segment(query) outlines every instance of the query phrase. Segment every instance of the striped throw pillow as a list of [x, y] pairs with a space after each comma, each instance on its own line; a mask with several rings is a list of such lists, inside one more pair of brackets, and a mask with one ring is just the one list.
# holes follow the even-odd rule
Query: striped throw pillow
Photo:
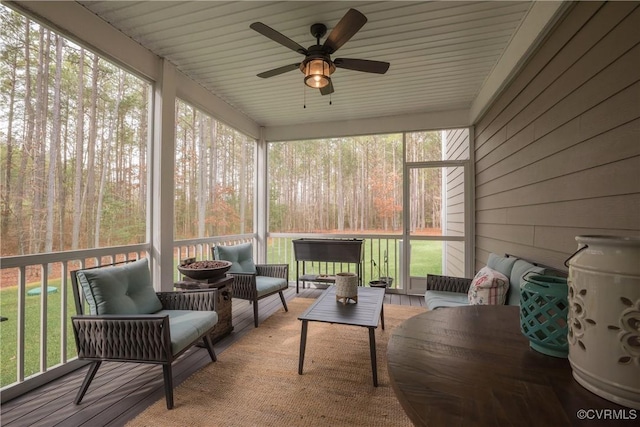
[[470, 305], [502, 305], [505, 303], [507, 292], [509, 288], [509, 279], [503, 274], [488, 267], [484, 267], [476, 274], [469, 288], [468, 297]]

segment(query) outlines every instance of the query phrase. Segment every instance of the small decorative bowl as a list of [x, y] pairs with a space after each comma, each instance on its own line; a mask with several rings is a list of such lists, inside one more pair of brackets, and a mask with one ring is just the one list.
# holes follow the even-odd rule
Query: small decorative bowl
[[177, 267], [181, 274], [189, 278], [196, 280], [208, 280], [223, 277], [227, 271], [231, 268], [233, 262], [218, 260], [206, 260], [204, 261], [196, 261], [182, 265]]

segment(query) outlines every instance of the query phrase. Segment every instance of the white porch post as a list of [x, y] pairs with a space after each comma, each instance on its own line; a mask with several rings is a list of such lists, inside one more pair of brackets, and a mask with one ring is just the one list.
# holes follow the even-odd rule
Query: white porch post
[[155, 86], [154, 107], [154, 120], [152, 154], [152, 190], [150, 200], [151, 230], [151, 253], [152, 275], [156, 289], [162, 291], [169, 291], [173, 289], [173, 281], [174, 267], [173, 262], [174, 222], [174, 173], [175, 151], [175, 111], [176, 89], [176, 68], [168, 61], [163, 59], [161, 63], [161, 76], [157, 81]]
[[264, 137], [264, 128], [260, 128], [260, 136], [257, 141], [256, 158], [256, 187], [255, 207], [254, 211], [255, 227], [257, 242], [257, 262], [262, 263], [266, 262], [267, 246], [268, 210], [267, 169], [267, 143]]

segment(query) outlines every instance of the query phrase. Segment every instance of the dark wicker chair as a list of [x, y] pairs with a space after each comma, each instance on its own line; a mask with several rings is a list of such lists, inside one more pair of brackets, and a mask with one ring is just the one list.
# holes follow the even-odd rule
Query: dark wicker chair
[[[283, 292], [288, 286], [288, 264], [253, 264], [251, 244], [242, 244], [244, 245], [228, 246], [219, 246], [211, 248], [214, 259], [230, 261], [234, 264], [227, 274], [234, 276], [233, 287], [233, 297], [248, 300], [253, 304], [254, 322], [255, 327], [258, 327], [258, 301], [262, 299], [278, 293], [285, 310], [288, 311], [288, 309]], [[222, 248], [233, 251], [231, 253], [219, 254], [216, 248]], [[251, 271], [255, 268], [256, 273], [239, 272], [242, 268], [246, 268]], [[239, 248], [237, 253], [235, 248]], [[242, 259], [243, 256], [247, 258]]]
[[427, 279], [426, 290], [432, 290], [461, 293], [468, 293], [472, 280], [473, 279], [466, 278], [428, 274]]
[[[104, 266], [72, 271], [71, 277], [77, 315], [71, 317], [78, 355], [78, 359], [91, 361], [87, 374], [76, 396], [75, 403], [80, 403], [103, 361], [129, 362], [159, 364], [163, 366], [164, 384], [167, 408], [173, 409], [173, 393], [172, 362], [179, 356], [198, 342], [203, 341], [212, 361], [217, 361], [210, 335], [217, 322], [217, 315], [214, 311], [214, 292], [156, 292], [151, 289], [160, 301], [161, 309], [151, 314], [130, 314], [122, 313], [123, 309], [117, 314], [85, 314], [85, 302], [88, 302], [91, 311], [97, 311], [86, 298], [87, 273], [98, 268], [108, 268], [120, 275], [127, 273], [119, 270], [125, 268], [127, 264], [120, 263], [109, 267]], [[193, 329], [186, 333], [183, 327], [172, 336], [171, 321], [173, 315], [185, 319], [192, 314], [193, 327], [202, 332], [194, 338]], [[187, 310], [201, 313], [193, 313], [175, 312], [175, 310]], [[121, 307], [126, 305], [119, 301], [115, 304]], [[202, 313], [204, 311], [211, 311], [214, 315]], [[78, 278], [81, 272], [83, 279]], [[128, 290], [124, 295], [129, 295]]]

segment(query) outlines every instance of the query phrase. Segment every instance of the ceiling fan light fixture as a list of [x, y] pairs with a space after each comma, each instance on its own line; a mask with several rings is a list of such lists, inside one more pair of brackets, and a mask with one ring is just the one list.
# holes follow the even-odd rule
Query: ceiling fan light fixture
[[304, 83], [311, 88], [323, 88], [330, 84], [330, 76], [335, 69], [330, 63], [323, 59], [312, 59], [305, 64], [303, 71], [305, 75]]

